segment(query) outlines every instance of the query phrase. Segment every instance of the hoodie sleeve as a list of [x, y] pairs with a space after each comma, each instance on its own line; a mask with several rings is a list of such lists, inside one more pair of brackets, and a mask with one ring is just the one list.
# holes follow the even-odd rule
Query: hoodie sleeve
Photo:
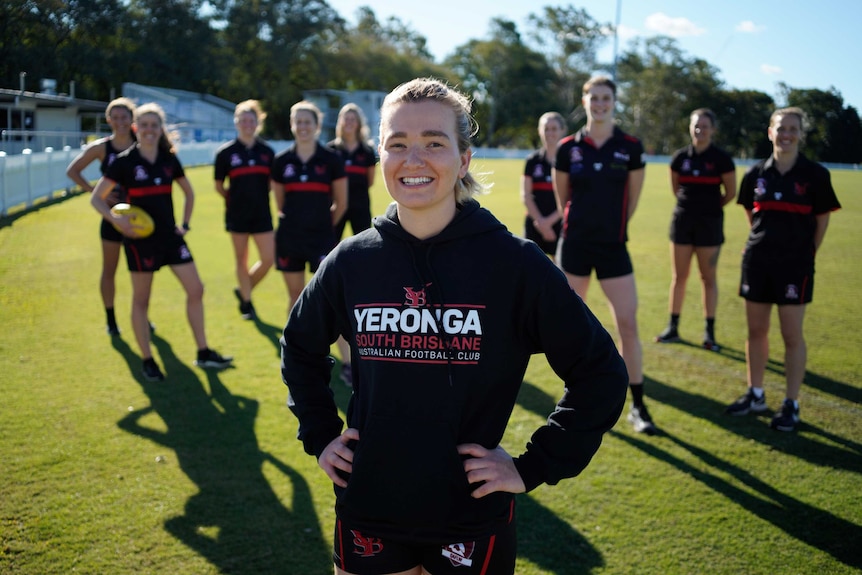
[[324, 264], [307, 285], [292, 311], [280, 341], [282, 358], [281, 365], [282, 379], [289, 389], [288, 406], [299, 420], [298, 437], [303, 443], [306, 452], [318, 457], [329, 443], [341, 433], [344, 421], [339, 416], [330, 382], [333, 360], [329, 355], [330, 346], [337, 339], [336, 314], [324, 287], [327, 277], [336, 273], [327, 273]]
[[528, 337], [533, 340], [537, 352], [544, 352], [551, 367], [564, 383], [564, 393], [545, 424], [534, 432], [525, 452], [514, 460], [528, 492], [542, 483], [555, 484], [564, 478], [576, 476], [586, 467], [601, 444], [603, 434], [615, 425], [623, 409], [628, 385], [627, 371], [612, 338], [568, 284], [562, 272], [550, 265], [545, 278], [526, 319]]

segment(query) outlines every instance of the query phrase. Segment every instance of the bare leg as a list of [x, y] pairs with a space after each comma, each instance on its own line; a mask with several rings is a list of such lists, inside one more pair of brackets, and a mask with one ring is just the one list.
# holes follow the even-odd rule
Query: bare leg
[[586, 301], [587, 293], [590, 282], [590, 276], [578, 276], [565, 272], [564, 272], [570, 286], [584, 302]]
[[269, 271], [273, 265], [275, 248], [274, 237], [274, 232], [271, 231], [252, 235], [258, 251], [260, 259], [249, 268], [248, 272], [251, 282], [251, 289], [258, 285]]
[[132, 307], [131, 320], [136, 340], [139, 346], [142, 358], [146, 360], [153, 357], [150, 345], [150, 329], [148, 319], [148, 309], [153, 279], [153, 272], [131, 272], [132, 292]]
[[105, 309], [114, 308], [115, 293], [116, 289], [115, 284], [115, 277], [118, 267], [122, 243], [102, 240], [102, 259], [103, 263], [100, 281], [100, 291]]
[[283, 272], [283, 276], [287, 287], [289, 299], [288, 315], [298, 300], [305, 285], [304, 278], [304, 271], [297, 272]]
[[689, 276], [692, 256], [696, 249], [691, 245], [679, 244], [671, 243], [672, 279], [670, 289], [670, 299], [669, 303], [670, 313], [679, 315], [683, 305], [687, 281]]
[[717, 264], [720, 252], [720, 246], [702, 247], [695, 248], [695, 252], [697, 259], [701, 277], [702, 287], [702, 302], [705, 318], [715, 318], [718, 300], [717, 269]]
[[620, 352], [628, 369], [630, 383], [643, 383], [642, 350], [638, 332], [637, 317], [637, 298], [635, 282], [633, 273], [623, 276], [600, 280], [600, 284], [609, 302], [620, 339]]
[[252, 281], [250, 277], [247, 263], [248, 259], [248, 244], [249, 234], [231, 232], [231, 238], [235, 256], [235, 274], [237, 278], [237, 283], [241, 296], [244, 301], [250, 301], [252, 287]]
[[192, 330], [196, 345], [198, 350], [206, 349], [208, 346], [205, 333], [203, 301], [204, 286], [200, 278], [194, 262], [171, 266], [171, 270], [179, 280], [186, 293], [186, 307], [187, 319]]
[[748, 337], [746, 343], [747, 377], [749, 387], [762, 388], [769, 352], [768, 336], [772, 304], [746, 301], [746, 312], [748, 328]]
[[780, 305], [778, 311], [781, 331], [785, 346], [786, 397], [793, 400], [798, 400], [799, 393], [804, 379], [807, 357], [807, 346], [803, 336], [803, 325], [805, 305]]

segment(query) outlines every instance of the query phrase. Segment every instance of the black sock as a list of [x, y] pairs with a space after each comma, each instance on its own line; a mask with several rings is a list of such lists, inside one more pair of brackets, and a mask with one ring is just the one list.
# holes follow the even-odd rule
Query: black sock
[[671, 314], [670, 318], [669, 327], [673, 328], [675, 331], [678, 327], [680, 316], [680, 314]]
[[632, 396], [634, 406], [639, 407], [643, 406], [643, 381], [638, 383], [630, 383], [629, 386]]
[[116, 326], [116, 322], [114, 308], [110, 307], [112, 308], [105, 308], [107, 323], [110, 326]]
[[708, 335], [714, 339], [714, 328], [715, 318], [706, 318], [706, 324], [705, 328]]

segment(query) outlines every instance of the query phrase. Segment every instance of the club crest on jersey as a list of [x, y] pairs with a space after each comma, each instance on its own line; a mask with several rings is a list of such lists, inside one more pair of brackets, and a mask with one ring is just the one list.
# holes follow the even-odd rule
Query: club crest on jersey
[[351, 534], [354, 536], [353, 543], [355, 545], [354, 554], [360, 555], [360, 557], [373, 557], [382, 551], [384, 547], [382, 541], [378, 538], [363, 536], [358, 530], [351, 530]]
[[146, 181], [149, 177], [147, 172], [143, 166], [137, 165], [139, 166], [135, 166], [134, 173], [134, 177], [136, 181]]
[[540, 164], [536, 164], [534, 168], [534, 171], [532, 177], [535, 179], [540, 179], [545, 177], [544, 170], [543, 166]]
[[292, 164], [287, 164], [285, 167], [283, 174], [283, 177], [287, 178], [291, 178], [296, 176], [296, 167]]
[[314, 168], [316, 174], [320, 176], [324, 175], [326, 172], [326, 166], [322, 165], [316, 165]]
[[794, 185], [796, 195], [801, 196], [806, 195], [809, 183], [802, 183], [797, 182]]
[[755, 187], [754, 191], [755, 195], [760, 196], [767, 194], [766, 184], [766, 180], [763, 178], [758, 178]]
[[681, 167], [681, 171], [683, 172], [687, 172], [691, 171], [691, 162], [689, 159], [685, 159], [682, 164]]
[[108, 166], [112, 165], [117, 156], [115, 153], [110, 153], [107, 158], [107, 164]]
[[404, 287], [405, 293], [405, 300], [404, 305], [411, 308], [424, 307], [427, 303], [425, 288], [428, 284], [426, 286], [418, 290], [411, 287]]
[[230, 165], [234, 167], [242, 164], [242, 160], [239, 154], [235, 153], [231, 155], [230, 160]]
[[461, 566], [469, 567], [472, 566], [472, 555], [475, 549], [475, 542], [466, 542], [462, 543], [451, 544], [442, 548], [441, 554], [449, 559], [452, 565], [456, 567]]
[[580, 148], [576, 146], [572, 148], [570, 155], [570, 161], [573, 163], [578, 163], [583, 161], [583, 156]]
[[716, 168], [715, 167], [714, 163], [708, 162], [706, 162], [704, 166], [706, 171], [712, 171]]

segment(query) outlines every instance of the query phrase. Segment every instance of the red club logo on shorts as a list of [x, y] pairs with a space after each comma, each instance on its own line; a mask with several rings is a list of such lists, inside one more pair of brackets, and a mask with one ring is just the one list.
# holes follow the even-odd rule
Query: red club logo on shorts
[[448, 558], [453, 566], [463, 566], [468, 567], [472, 566], [472, 555], [475, 549], [475, 542], [465, 542], [463, 543], [450, 544], [442, 548], [441, 553], [443, 556]]
[[365, 537], [359, 531], [351, 530], [351, 532], [354, 537], [353, 542], [355, 546], [354, 553], [363, 557], [372, 557], [381, 552], [384, 548], [383, 544], [379, 538], [369, 537]]

